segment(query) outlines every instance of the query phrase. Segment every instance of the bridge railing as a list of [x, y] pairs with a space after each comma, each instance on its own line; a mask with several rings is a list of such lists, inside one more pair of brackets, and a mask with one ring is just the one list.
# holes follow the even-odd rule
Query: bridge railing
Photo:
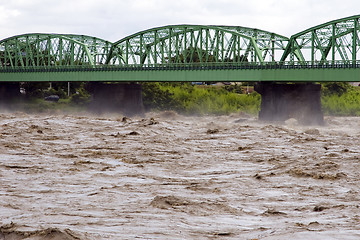
[[263, 63], [251, 62], [242, 62], [238, 63], [232, 62], [225, 62], [217, 63], [213, 62], [205, 63], [174, 63], [152, 64], [142, 64], [120, 65], [108, 65], [104, 64], [92, 66], [90, 65], [62, 66], [58, 65], [46, 66], [19, 66], [15, 67], [5, 66], [0, 66], [0, 72], [53, 72], [90, 71], [147, 71], [186, 70], [223, 70], [250, 69], [254, 70], [265, 69], [314, 69], [327, 68], [325, 69], [333, 68], [360, 68], [360, 61], [350, 61], [346, 62], [342, 61], [316, 62], [307, 62], [267, 62]]

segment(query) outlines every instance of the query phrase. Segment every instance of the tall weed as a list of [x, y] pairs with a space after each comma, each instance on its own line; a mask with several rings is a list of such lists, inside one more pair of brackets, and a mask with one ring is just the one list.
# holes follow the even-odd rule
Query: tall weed
[[[149, 85], [143, 85], [144, 95], [143, 94], [145, 107], [149, 110], [174, 110], [184, 114], [198, 115], [213, 114], [219, 115], [239, 112], [243, 112], [256, 115], [260, 108], [260, 95], [256, 93], [253, 93], [249, 95], [244, 94], [240, 94], [234, 91], [229, 91], [222, 87], [212, 86], [198, 86], [185, 83], [170, 84], [152, 83]], [[155, 106], [151, 100], [155, 99], [155, 94], [158, 102]], [[151, 89], [152, 93], [147, 90]], [[162, 98], [165, 101], [161, 101]]]
[[354, 88], [340, 95], [336, 94], [328, 95], [323, 95], [322, 98], [322, 108], [325, 115], [346, 116], [360, 116], [360, 90]]

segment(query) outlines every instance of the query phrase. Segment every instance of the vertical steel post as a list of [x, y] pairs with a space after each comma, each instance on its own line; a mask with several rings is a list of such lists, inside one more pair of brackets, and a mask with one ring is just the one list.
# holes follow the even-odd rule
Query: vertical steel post
[[270, 41], [271, 41], [272, 56], [272, 62], [275, 62], [275, 42], [276, 40], [274, 38], [273, 33]]
[[175, 62], [178, 63], [180, 58], [179, 53], [180, 52], [179, 49], [179, 34], [176, 34], [175, 41], [175, 55], [176, 57]]
[[26, 58], [25, 66], [29, 66], [30, 64], [29, 65], [30, 59], [30, 53], [31, 51], [29, 45], [29, 36], [27, 36], [26, 39], [26, 49], [25, 54], [26, 54], [25, 58]]
[[73, 66], [74, 64], [74, 54], [75, 56], [74, 50], [75, 52], [74, 47], [74, 42], [70, 42], [70, 65]]
[[15, 54], [14, 52], [15, 56], [15, 66], [18, 66], [19, 60], [19, 54], [18, 47], [19, 49], [18, 45], [18, 41], [16, 41]]
[[[161, 63], [162, 65], [165, 61], [165, 53], [166, 49], [165, 46], [166, 48], [165, 40], [162, 39], [160, 35], [161, 42], [160, 40], [158, 43], [160, 46], [158, 46], [162, 49], [160, 49], [161, 55]], [[157, 42], [156, 43], [157, 45]]]
[[335, 58], [336, 42], [335, 34], [336, 32], [336, 24], [334, 24], [336, 23], [332, 24], [332, 41], [331, 39], [332, 43], [331, 43], [332, 45], [332, 64], [335, 64]]
[[168, 62], [171, 62], [172, 54], [172, 28], [170, 28], [169, 31], [169, 46], [168, 57], [167, 55], [168, 59]]
[[129, 42], [129, 38], [128, 40], [127, 38], [126, 42], [125, 46], [126, 44], [125, 59], [125, 64], [128, 65], [129, 63], [128, 59], [129, 61], [129, 49], [130, 45]]
[[218, 52], [220, 51], [219, 48], [220, 37], [219, 34], [220, 36], [220, 31], [218, 30], [215, 31], [216, 35], [216, 62], [219, 62], [220, 53]]
[[201, 63], [202, 63], [204, 59], [203, 58], [203, 43], [204, 45], [203, 40], [203, 28], [200, 28], [199, 30], [200, 44], [199, 42], [200, 50], [199, 48], [200, 53], [198, 54], [200, 54], [199, 58]]
[[206, 37], [205, 35], [206, 39], [205, 44], [206, 44], [205, 47], [206, 54], [205, 58], [205, 62], [209, 62], [209, 29], [205, 29], [205, 33]]
[[157, 63], [157, 43], [156, 45], [157, 41], [157, 30], [155, 30], [154, 33], [154, 41], [155, 43], [153, 49], [154, 47], [153, 52], [153, 59], [155, 66]]
[[51, 38], [49, 35], [47, 42], [47, 47], [48, 49], [46, 53], [47, 53], [47, 58], [48, 64], [46, 65], [50, 66], [51, 52], [52, 43], [51, 42]]
[[61, 66], [63, 63], [62, 64], [63, 60], [63, 40], [61, 37], [59, 40], [59, 44], [58, 48], [60, 49], [58, 49], [59, 55], [59, 65]]
[[224, 62], [224, 53], [225, 49], [224, 48], [225, 34], [224, 32], [219, 32], [220, 35], [221, 33], [221, 51], [220, 49], [221, 53], [221, 62]]
[[315, 42], [314, 44], [315, 38], [315, 31], [314, 29], [311, 33], [311, 64], [314, 65], [314, 61], [315, 57], [314, 54], [315, 56]]
[[357, 46], [357, 42], [358, 36], [357, 31], [359, 27], [358, 20], [359, 19], [354, 19], [354, 29], [352, 34], [353, 36], [352, 46], [353, 44], [352, 49], [352, 58], [353, 64], [355, 64], [357, 59], [356, 60]]
[[40, 44], [39, 35], [37, 35], [36, 44], [36, 49], [35, 47], [36, 55], [36, 66], [39, 66], [40, 64]]
[[[187, 27], [185, 27], [184, 30], [184, 39], [183, 37], [184, 41], [184, 47], [183, 52], [186, 52], [187, 46]], [[184, 56], [184, 62], [186, 62], [186, 56]]]
[[[97, 46], [97, 42], [95, 38], [93, 38], [92, 41], [93, 41], [92, 46], [93, 49], [90, 50], [93, 52], [93, 64], [96, 65], [98, 61], [97, 57], [98, 59]], [[91, 57], [91, 52], [89, 53], [90, 55]]]

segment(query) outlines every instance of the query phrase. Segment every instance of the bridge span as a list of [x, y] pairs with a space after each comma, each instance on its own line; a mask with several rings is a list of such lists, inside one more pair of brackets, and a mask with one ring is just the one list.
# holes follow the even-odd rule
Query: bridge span
[[[342, 82], [360, 82], [360, 14], [328, 22], [305, 30], [289, 37], [267, 31], [239, 26], [201, 25], [173, 25], [154, 28], [142, 31], [113, 42], [90, 36], [67, 34], [50, 34], [38, 33], [13, 36], [0, 41], [0, 82], [78, 81], [85, 82], [135, 82], [156, 81], [247, 82], [327, 82], [331, 81]], [[263, 93], [268, 92], [264, 84], [261, 88]], [[274, 109], [280, 106], [270, 106]], [[304, 88], [300, 87], [295, 92]]]
[[27, 34], [10, 37], [0, 41], [0, 81], [120, 81], [124, 82], [155, 81], [278, 81], [286, 82], [360, 81], [360, 54], [359, 21], [360, 15], [357, 15], [328, 22], [308, 29], [289, 37], [262, 30], [236, 26], [229, 26], [175, 25], [153, 28], [133, 34], [113, 43], [99, 38], [81, 35], [57, 34]]

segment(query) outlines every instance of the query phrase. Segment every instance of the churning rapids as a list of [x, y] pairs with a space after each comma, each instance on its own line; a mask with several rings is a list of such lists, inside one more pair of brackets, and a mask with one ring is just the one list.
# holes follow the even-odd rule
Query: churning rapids
[[144, 117], [125, 118], [121, 116], [61, 115], [41, 115], [18, 113], [0, 113], [0, 239], [58, 240], [67, 239], [257, 239], [261, 240], [310, 239], [360, 239], [360, 118], [326, 117], [326, 126], [318, 127], [297, 126], [295, 121], [289, 121], [284, 125], [261, 123], [254, 118], [239, 114], [230, 116], [186, 117], [170, 112], [148, 114]]

